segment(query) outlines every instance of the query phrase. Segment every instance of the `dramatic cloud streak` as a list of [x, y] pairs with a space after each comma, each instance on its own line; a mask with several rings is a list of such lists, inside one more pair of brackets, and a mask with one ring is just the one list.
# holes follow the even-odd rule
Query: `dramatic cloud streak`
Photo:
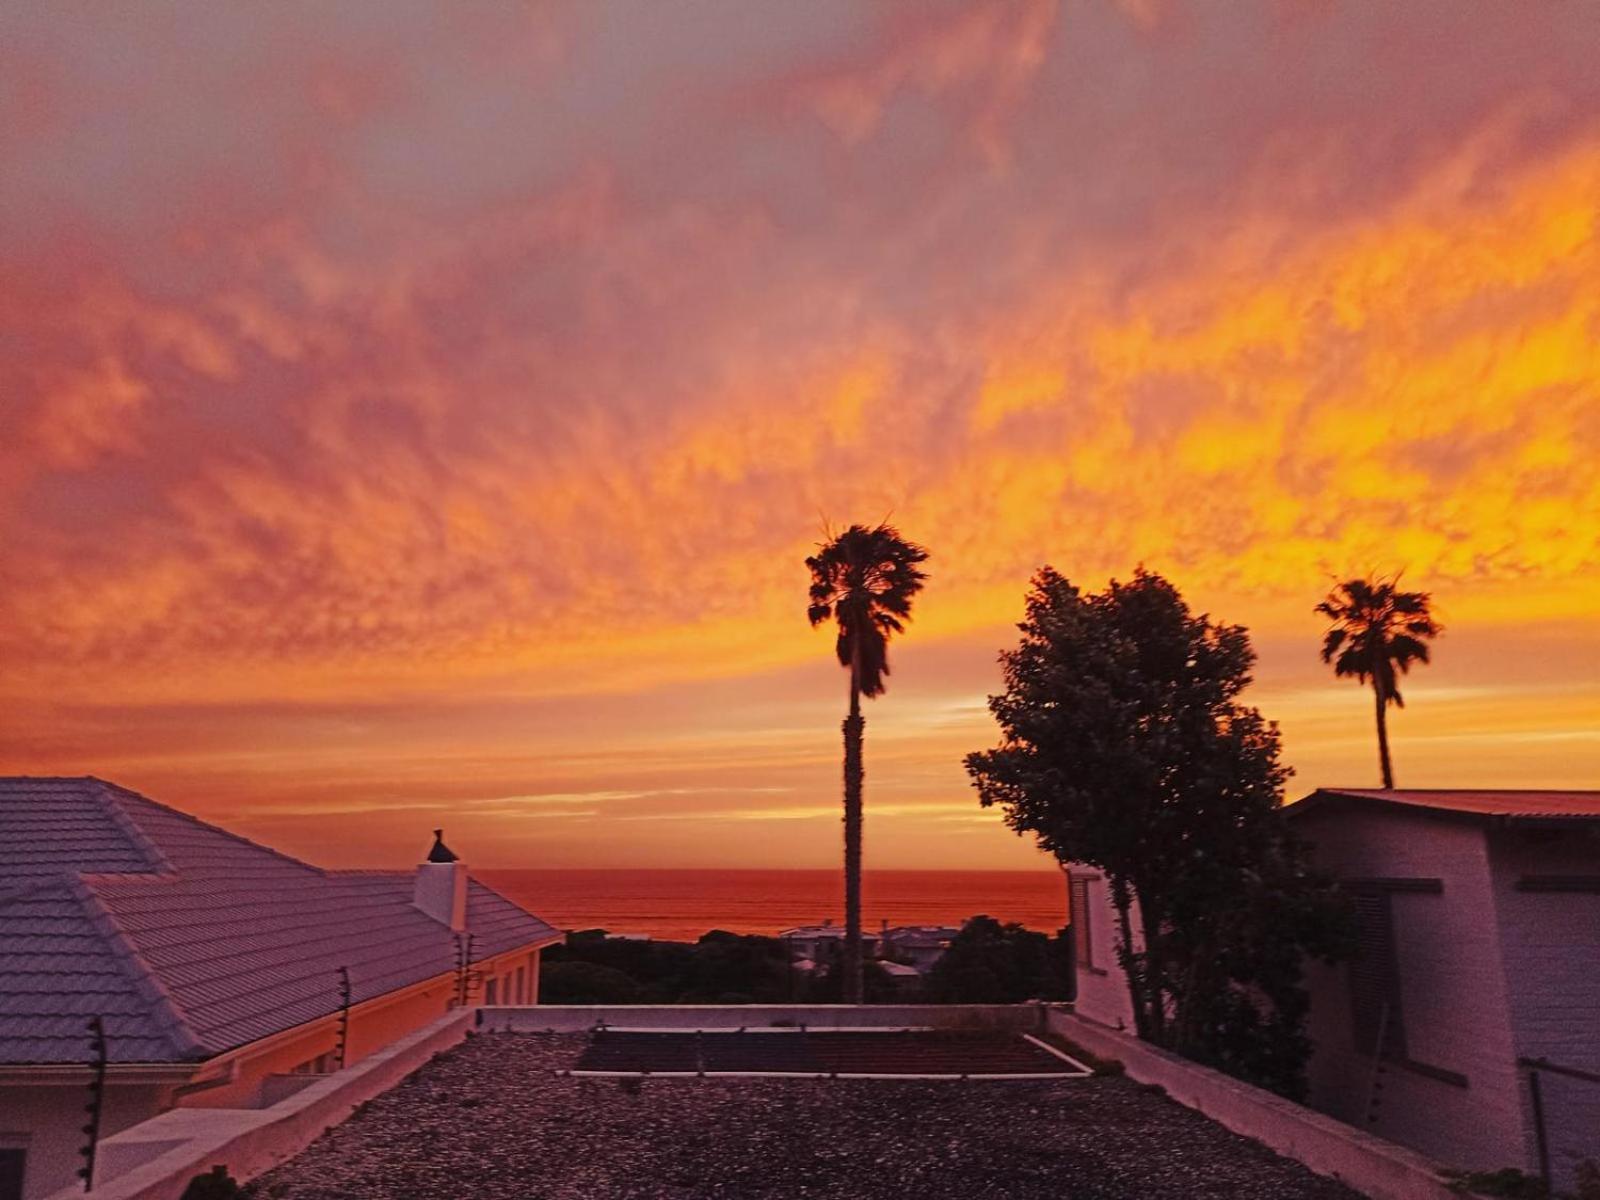
[[[9, 768], [111, 773], [315, 855], [397, 855], [419, 805], [509, 849], [502, 861], [831, 859], [838, 682], [801, 615], [804, 554], [824, 520], [894, 518], [935, 551], [934, 573], [891, 696], [870, 715], [881, 864], [1028, 862], [1003, 832], [967, 833], [959, 754], [991, 736], [980, 705], [1030, 571], [1044, 560], [1092, 583], [1144, 561], [1264, 639], [1259, 702], [1282, 719], [1304, 784], [1371, 775], [1363, 702], [1317, 672], [1310, 606], [1333, 573], [1393, 567], [1437, 594], [1451, 633], [1396, 735], [1404, 781], [1529, 783], [1590, 783], [1600, 765], [1600, 82], [1600, 17], [1586, 7], [1407, 5], [1240, 4], [1202, 14], [1168, 5], [731, 5], [708, 3], [318, 11], [193, 9], [168, 19], [21, 5], [0, 16], [0, 385], [0, 752]], [[796, 824], [784, 846], [749, 847], [734, 814]], [[395, 811], [366, 850], [332, 848], [369, 813]]]

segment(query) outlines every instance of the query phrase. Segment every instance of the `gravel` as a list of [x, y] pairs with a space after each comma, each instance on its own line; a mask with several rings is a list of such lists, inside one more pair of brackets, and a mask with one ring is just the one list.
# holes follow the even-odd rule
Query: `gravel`
[[1359, 1200], [1357, 1194], [1121, 1076], [1055, 1081], [931, 1082], [570, 1078], [553, 1074], [574, 1064], [588, 1035], [487, 1034], [442, 1055], [247, 1189], [253, 1197], [275, 1200], [608, 1200], [612, 1198], [872, 1198], [1096, 1200]]

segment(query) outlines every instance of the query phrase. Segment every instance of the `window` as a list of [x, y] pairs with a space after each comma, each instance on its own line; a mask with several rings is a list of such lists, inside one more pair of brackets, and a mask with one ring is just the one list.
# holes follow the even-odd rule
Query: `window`
[[1387, 889], [1363, 888], [1354, 892], [1359, 948], [1357, 956], [1350, 966], [1353, 1041], [1357, 1051], [1363, 1054], [1405, 1058], [1406, 1050], [1392, 914], [1391, 893]]
[[26, 1165], [26, 1150], [20, 1147], [0, 1145], [0, 1200], [22, 1200]]
[[526, 992], [526, 977], [527, 971], [526, 967], [519, 967], [516, 976], [516, 1003], [521, 1004], [525, 1004], [528, 998]]
[[1070, 916], [1075, 946], [1076, 960], [1080, 967], [1093, 968], [1093, 945], [1090, 918], [1089, 877], [1074, 875], [1070, 877]]
[[486, 982], [485, 989], [485, 1003], [488, 1005], [494, 1005], [498, 1003], [498, 980], [491, 978]]

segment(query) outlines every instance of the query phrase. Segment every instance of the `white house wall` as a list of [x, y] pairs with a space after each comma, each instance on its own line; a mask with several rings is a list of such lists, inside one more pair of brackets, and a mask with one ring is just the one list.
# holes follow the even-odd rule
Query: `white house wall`
[[[1465, 1169], [1532, 1168], [1526, 1153], [1522, 1100], [1512, 1037], [1486, 840], [1479, 825], [1395, 811], [1329, 806], [1296, 819], [1296, 832], [1313, 843], [1315, 866], [1342, 880], [1440, 880], [1439, 893], [1389, 887], [1407, 1057], [1415, 1066], [1384, 1062], [1377, 1102], [1369, 1107], [1375, 1067], [1372, 1055], [1355, 1049], [1347, 967], [1309, 966], [1307, 980], [1313, 999], [1308, 1029], [1315, 1046], [1309, 1070], [1311, 1105], [1360, 1128]], [[1427, 1069], [1464, 1078], [1461, 1084], [1427, 1073]]]
[[[1077, 997], [1073, 1010], [1083, 1017], [1117, 1029], [1133, 1030], [1134, 1018], [1125, 975], [1115, 952], [1121, 936], [1119, 919], [1106, 880], [1098, 869], [1075, 862], [1069, 869], [1073, 881], [1086, 880], [1088, 891], [1087, 911], [1071, 914], [1074, 925], [1081, 920], [1088, 924], [1091, 946], [1091, 963], [1078, 962], [1077, 973]], [[1142, 947], [1137, 903], [1130, 912], [1135, 950]]]
[[[1489, 838], [1494, 892], [1517, 1055], [1600, 1076], [1600, 895], [1592, 891], [1528, 890], [1517, 886], [1524, 877], [1593, 879], [1600, 875], [1600, 841], [1582, 831], [1543, 833], [1532, 831], [1492, 832]], [[1585, 1158], [1600, 1162], [1600, 1083], [1541, 1070], [1540, 1087], [1553, 1176], [1559, 1188], [1573, 1189], [1575, 1168]], [[1528, 1107], [1528, 1155], [1536, 1155], [1529, 1091], [1524, 1084], [1523, 1098]]]

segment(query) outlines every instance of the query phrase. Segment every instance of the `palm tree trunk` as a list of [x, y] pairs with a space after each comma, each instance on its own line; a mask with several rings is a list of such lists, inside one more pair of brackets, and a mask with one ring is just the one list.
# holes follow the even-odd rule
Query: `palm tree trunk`
[[1374, 689], [1376, 701], [1376, 719], [1383, 789], [1390, 789], [1394, 787], [1392, 767], [1388, 742], [1386, 718], [1387, 699], [1384, 687], [1378, 679], [1374, 677]]
[[852, 657], [849, 715], [843, 723], [844, 745], [844, 765], [845, 937], [843, 951], [843, 1002], [849, 1004], [863, 1003], [863, 970], [861, 932], [861, 874], [863, 819], [862, 788], [864, 775], [862, 757], [864, 722], [860, 709], [859, 650]]

